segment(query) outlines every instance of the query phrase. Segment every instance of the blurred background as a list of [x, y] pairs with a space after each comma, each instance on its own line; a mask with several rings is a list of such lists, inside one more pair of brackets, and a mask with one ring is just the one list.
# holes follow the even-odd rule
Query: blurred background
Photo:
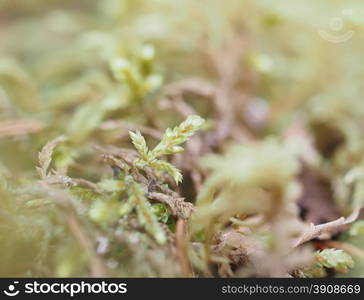
[[[242, 142], [252, 139], [263, 139], [269, 135], [283, 136], [293, 134], [308, 136], [314, 141], [318, 158], [314, 158], [315, 167], [324, 173], [324, 185], [329, 187], [331, 204], [339, 214], [347, 214], [352, 208], [364, 203], [364, 107], [363, 103], [364, 3], [359, 0], [346, 1], [334, 0], [226, 0], [77, 0], [0, 0], [0, 171], [4, 186], [10, 186], [19, 195], [16, 202], [12, 193], [0, 192], [0, 276], [44, 275], [77, 276], [87, 274], [83, 266], [75, 266], [74, 253], [78, 252], [77, 247], [61, 249], [54, 255], [55, 238], [64, 241], [70, 238], [61, 227], [49, 233], [45, 228], [51, 223], [59, 223], [56, 212], [46, 219], [38, 217], [50, 213], [36, 207], [31, 212], [24, 204], [28, 199], [21, 189], [37, 179], [35, 170], [38, 152], [46, 142], [60, 135], [67, 135], [70, 141], [67, 145], [59, 147], [54, 155], [54, 162], [57, 167], [69, 166], [70, 175], [96, 181], [108, 170], [94, 157], [94, 143], [124, 146], [127, 142], [128, 125], [149, 126], [162, 130], [184, 118], [159, 98], [164, 88], [175, 82], [188, 79], [193, 81], [191, 89], [196, 91], [184, 100], [212, 124], [226, 113], [233, 114], [234, 123], [224, 143]], [[220, 102], [220, 109], [215, 116], [207, 100], [210, 86], [218, 85], [226, 83], [228, 90]], [[356, 232], [342, 236], [343, 241], [364, 248], [363, 223], [355, 224]], [[363, 259], [358, 259], [356, 267], [348, 276], [364, 276]], [[41, 269], [31, 267], [35, 261], [56, 267]], [[132, 77], [118, 77], [117, 68], [121, 68]]]

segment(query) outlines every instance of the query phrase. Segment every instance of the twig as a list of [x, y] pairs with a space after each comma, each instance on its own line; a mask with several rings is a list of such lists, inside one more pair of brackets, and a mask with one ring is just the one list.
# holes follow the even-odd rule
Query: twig
[[308, 230], [304, 231], [297, 241], [295, 242], [294, 247], [296, 247], [304, 243], [317, 238], [323, 240], [331, 238], [335, 234], [339, 233], [345, 226], [355, 221], [359, 216], [361, 210], [364, 206], [360, 206], [355, 209], [347, 218], [342, 217], [336, 220], [322, 224], [318, 225], [310, 224]]
[[36, 133], [39, 132], [44, 129], [44, 125], [40, 122], [36, 120], [7, 120], [9, 121], [4, 121], [0, 122], [0, 138], [5, 137], [21, 135], [32, 133]]
[[177, 254], [182, 270], [182, 276], [185, 277], [190, 277], [192, 273], [190, 263], [187, 254], [185, 246], [185, 222], [182, 218], [177, 220], [176, 229], [176, 242]]
[[167, 195], [166, 195], [162, 193], [152, 192], [147, 194], [148, 198], [157, 201], [167, 204], [170, 208], [174, 216], [177, 216], [178, 218], [185, 219], [189, 218], [194, 208], [193, 204], [189, 202], [184, 202], [184, 198]]

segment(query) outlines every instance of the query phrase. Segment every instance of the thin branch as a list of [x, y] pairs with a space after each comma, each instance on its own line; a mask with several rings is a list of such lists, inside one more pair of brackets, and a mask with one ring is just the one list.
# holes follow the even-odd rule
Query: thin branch
[[191, 266], [188, 257], [185, 245], [185, 235], [186, 225], [184, 220], [183, 219], [179, 219], [177, 220], [176, 229], [176, 242], [177, 254], [182, 270], [182, 276], [185, 277], [191, 277], [192, 275]]

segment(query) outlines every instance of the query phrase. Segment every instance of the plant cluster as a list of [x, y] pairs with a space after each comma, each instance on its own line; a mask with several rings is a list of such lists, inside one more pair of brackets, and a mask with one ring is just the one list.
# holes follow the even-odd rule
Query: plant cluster
[[363, 42], [360, 34], [364, 26], [359, 14], [363, 6], [357, 1], [351, 1], [355, 13], [344, 24], [357, 34], [343, 44], [333, 44], [317, 35], [325, 19], [329, 20], [342, 6], [340, 1], [310, 0], [203, 1], [129, 0], [52, 0], [4, 0], [0, 5], [0, 276], [121, 277], [293, 277], [364, 276], [364, 225], [362, 217], [364, 202], [364, 111], [361, 103]]

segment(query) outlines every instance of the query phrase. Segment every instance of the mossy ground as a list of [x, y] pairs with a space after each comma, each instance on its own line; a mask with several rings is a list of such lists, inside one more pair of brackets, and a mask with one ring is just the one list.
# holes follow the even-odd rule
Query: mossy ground
[[51, 0], [0, 0], [0, 276], [119, 276], [174, 277], [184, 276], [253, 277], [259, 276], [286, 277], [364, 276], [364, 225], [361, 219], [361, 208], [364, 204], [364, 108], [362, 104], [363, 86], [363, 7], [360, 1], [239, 0], [102, 0]]

